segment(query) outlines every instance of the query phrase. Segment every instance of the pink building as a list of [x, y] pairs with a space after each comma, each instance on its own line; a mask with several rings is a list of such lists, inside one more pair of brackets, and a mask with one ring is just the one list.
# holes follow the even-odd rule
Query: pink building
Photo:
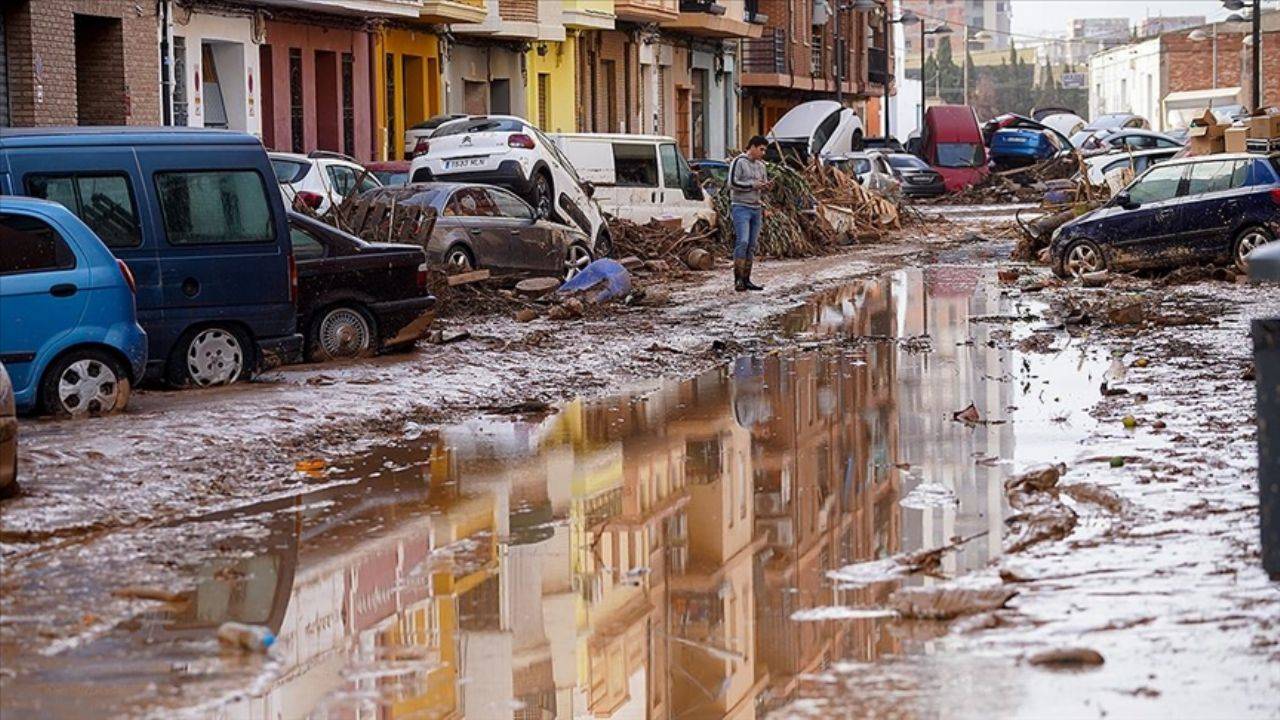
[[363, 162], [374, 158], [370, 56], [371, 36], [365, 31], [335, 25], [305, 24], [268, 20], [266, 24], [266, 41], [259, 47], [260, 59], [263, 145], [272, 150], [305, 153], [318, 149], [345, 153]]

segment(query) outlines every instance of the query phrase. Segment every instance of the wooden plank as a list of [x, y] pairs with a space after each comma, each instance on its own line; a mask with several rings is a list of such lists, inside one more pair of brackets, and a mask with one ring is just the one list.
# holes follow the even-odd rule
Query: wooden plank
[[491, 274], [489, 269], [482, 269], [464, 273], [462, 273], [448, 276], [447, 280], [448, 286], [452, 287], [481, 281], [489, 279]]

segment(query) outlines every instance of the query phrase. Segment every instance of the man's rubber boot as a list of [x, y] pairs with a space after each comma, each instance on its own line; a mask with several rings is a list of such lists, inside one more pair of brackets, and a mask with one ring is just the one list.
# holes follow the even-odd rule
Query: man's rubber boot
[[743, 292], [748, 289], [745, 276], [746, 260], [734, 259], [734, 289], [738, 292]]
[[744, 260], [743, 279], [742, 284], [745, 289], [751, 291], [762, 291], [764, 287], [752, 283], [751, 278], [751, 274], [753, 266], [753, 260]]

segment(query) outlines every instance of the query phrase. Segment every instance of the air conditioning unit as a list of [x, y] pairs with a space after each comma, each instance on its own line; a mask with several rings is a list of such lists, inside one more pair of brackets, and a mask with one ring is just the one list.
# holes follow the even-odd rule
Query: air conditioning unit
[[813, 0], [812, 11], [812, 25], [816, 26], [825, 25], [833, 13], [827, 0]]

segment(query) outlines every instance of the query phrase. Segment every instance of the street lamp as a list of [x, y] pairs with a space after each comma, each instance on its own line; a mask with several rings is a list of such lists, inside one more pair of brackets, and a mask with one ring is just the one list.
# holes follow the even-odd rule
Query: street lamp
[[[1251, 10], [1253, 66], [1252, 71], [1252, 109], [1256, 112], [1262, 105], [1262, 94], [1261, 90], [1262, 74], [1262, 54], [1261, 19], [1262, 13], [1261, 0], [1222, 0], [1223, 7], [1229, 11]], [[1230, 22], [1237, 22], [1246, 19], [1238, 14], [1233, 14], [1226, 19]]]
[[[919, 127], [923, 129], [924, 115], [927, 108], [926, 81], [924, 72], [925, 62], [925, 37], [928, 35], [945, 35], [950, 34], [954, 31], [944, 23], [930, 30], [925, 30], [923, 21], [921, 23], [921, 38], [920, 42], [921, 56], [921, 109], [919, 121]], [[940, 72], [935, 67], [935, 78], [937, 81], [940, 77]]]
[[[900, 24], [908, 26], [921, 21], [910, 9], [904, 9], [898, 18], [891, 18], [884, 0], [855, 0], [850, 7], [853, 11], [868, 12], [879, 12], [882, 20], [882, 34], [884, 38], [886, 57], [886, 76], [888, 71], [888, 65], [887, 60], [889, 52], [893, 47], [893, 41], [891, 33], [891, 24]], [[883, 83], [883, 94], [884, 136], [886, 141], [891, 137], [890, 122], [890, 84], [887, 76]]]

